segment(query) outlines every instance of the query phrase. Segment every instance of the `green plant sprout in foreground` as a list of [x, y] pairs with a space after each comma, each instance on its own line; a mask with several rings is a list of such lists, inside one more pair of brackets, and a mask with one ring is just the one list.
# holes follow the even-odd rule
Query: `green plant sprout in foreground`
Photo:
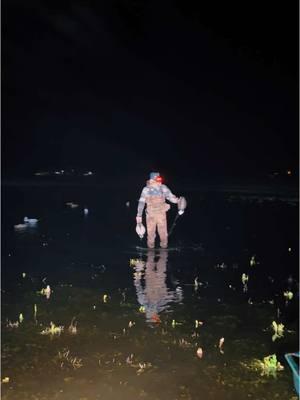
[[49, 299], [51, 295], [52, 291], [49, 285], [48, 284], [46, 288], [43, 288], [39, 291], [36, 293], [46, 296], [47, 299]]
[[143, 260], [139, 259], [130, 259], [129, 264], [130, 266], [137, 267], [141, 267], [141, 268], [145, 266], [145, 262]]
[[257, 359], [253, 359], [253, 360], [247, 363], [241, 363], [245, 368], [256, 371], [260, 371], [261, 372], [261, 376], [273, 376], [275, 379], [277, 375], [276, 372], [284, 370], [284, 368], [277, 359], [276, 354], [272, 354], [274, 355], [270, 355], [263, 358], [263, 361]]
[[255, 256], [252, 256], [250, 260], [250, 266], [255, 266], [256, 265], [256, 261]]
[[274, 320], [272, 323], [272, 327], [274, 331], [272, 338], [273, 343], [277, 338], [280, 338], [284, 336], [284, 325], [281, 323], [277, 324]]
[[289, 291], [285, 291], [283, 294], [285, 299], [288, 301], [292, 300], [293, 296], [293, 292]]
[[50, 327], [48, 327], [40, 333], [43, 335], [60, 335], [64, 329], [64, 327], [62, 326], [57, 326], [52, 322], [50, 322]]
[[249, 276], [247, 274], [243, 273], [242, 276], [241, 280], [242, 280], [243, 285], [244, 285], [248, 282], [249, 278]]
[[73, 368], [74, 370], [79, 368], [83, 366], [82, 359], [80, 359], [76, 357], [71, 357], [70, 352], [70, 350], [63, 350], [63, 352], [59, 352], [57, 358], [60, 363], [61, 368], [68, 366], [74, 367]]

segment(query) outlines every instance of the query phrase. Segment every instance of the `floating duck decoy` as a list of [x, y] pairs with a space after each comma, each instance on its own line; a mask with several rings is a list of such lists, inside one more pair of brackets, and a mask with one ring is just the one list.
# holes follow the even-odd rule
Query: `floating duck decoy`
[[27, 228], [27, 224], [16, 224], [18, 225], [14, 225], [14, 228], [17, 230], [22, 230]]
[[24, 222], [30, 224], [36, 224], [38, 221], [38, 219], [32, 218], [28, 218], [26, 215], [24, 218]]
[[67, 202], [66, 205], [72, 208], [77, 208], [79, 205], [75, 203], [71, 202]]

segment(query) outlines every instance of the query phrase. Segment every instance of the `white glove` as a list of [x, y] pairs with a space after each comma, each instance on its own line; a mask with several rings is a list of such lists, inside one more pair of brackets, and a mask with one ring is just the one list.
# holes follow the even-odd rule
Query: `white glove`
[[141, 224], [142, 222], [142, 217], [137, 216], [136, 218], [136, 222], [137, 224]]
[[180, 215], [184, 214], [184, 210], [179, 210], [178, 213]]

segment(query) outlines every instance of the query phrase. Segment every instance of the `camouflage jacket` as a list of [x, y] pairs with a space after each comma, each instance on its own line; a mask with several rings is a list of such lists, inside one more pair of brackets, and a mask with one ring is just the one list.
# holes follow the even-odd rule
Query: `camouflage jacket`
[[141, 217], [146, 203], [147, 205], [147, 213], [156, 213], [165, 212], [171, 207], [165, 203], [165, 199], [173, 203], [177, 203], [178, 199], [170, 190], [166, 185], [162, 184], [155, 186], [148, 184], [143, 189], [139, 201], [138, 205], [137, 216]]

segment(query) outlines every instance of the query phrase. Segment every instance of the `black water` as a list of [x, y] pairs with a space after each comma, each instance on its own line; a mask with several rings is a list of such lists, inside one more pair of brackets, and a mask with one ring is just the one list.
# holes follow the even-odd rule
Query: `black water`
[[[9, 378], [2, 385], [2, 399], [200, 399], [289, 399], [295, 396], [291, 372], [284, 358], [284, 353], [298, 351], [298, 205], [294, 197], [255, 193], [208, 190], [187, 190], [177, 195], [185, 195], [188, 201], [186, 213], [179, 218], [170, 240], [171, 251], [140, 252], [134, 246], [146, 246], [135, 234], [135, 215], [139, 191], [129, 190], [117, 191], [110, 186], [88, 185], [16, 185], [2, 188], [2, 379]], [[254, 359], [261, 359], [273, 353], [285, 368], [274, 376], [261, 375], [261, 371], [250, 368]], [[14, 225], [21, 223], [25, 216], [39, 218], [37, 225], [23, 230], [14, 230]], [[284, 323], [284, 336], [272, 342], [271, 322]], [[40, 335], [51, 323], [65, 328], [60, 335]], [[39, 292], [48, 285], [52, 290], [49, 300]], [[282, 293], [288, 290], [293, 292], [293, 299], [287, 302]], [[21, 312], [24, 318], [17, 328], [8, 325], [18, 320]], [[73, 319], [78, 332], [71, 334], [68, 329]], [[243, 272], [249, 276], [247, 288], [241, 281]], [[64, 204], [70, 200], [80, 205], [73, 209]], [[169, 226], [176, 215], [174, 208], [169, 215]], [[200, 346], [203, 352], [202, 359], [195, 354]], [[218, 343], [224, 337], [224, 345], [219, 350]], [[84, 215], [83, 208], [89, 208], [89, 215]], [[249, 265], [253, 256], [256, 265]], [[196, 328], [196, 319], [202, 323]]]

